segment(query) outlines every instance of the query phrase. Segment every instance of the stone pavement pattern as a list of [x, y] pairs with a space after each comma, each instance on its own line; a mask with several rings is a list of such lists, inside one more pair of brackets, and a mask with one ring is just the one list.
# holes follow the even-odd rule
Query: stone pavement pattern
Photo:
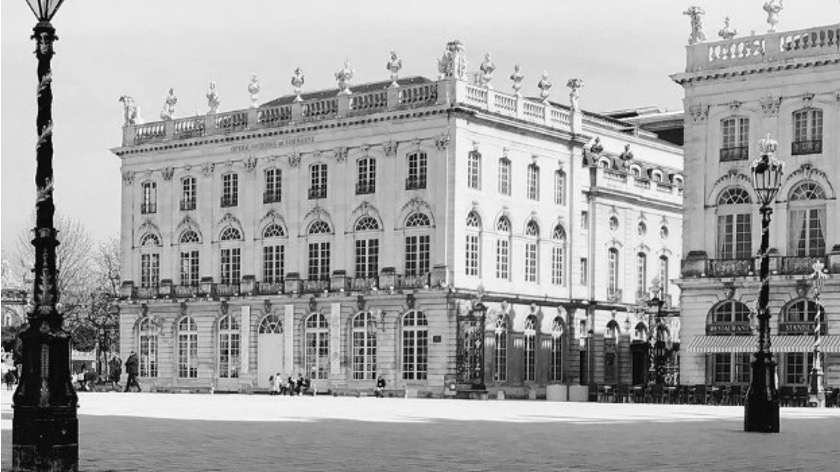
[[[782, 433], [777, 435], [746, 434], [741, 431], [743, 408], [682, 405], [645, 405], [582, 403], [553, 403], [541, 401], [482, 401], [329, 397], [273, 397], [261, 395], [220, 395], [80, 393], [80, 469], [94, 471], [174, 470], [193, 471], [244, 471], [295, 470], [322, 471], [419, 470], [467, 471], [488, 470], [561, 470], [578, 471], [633, 470], [657, 471], [838, 470], [840, 454], [840, 409], [782, 409]], [[2, 392], [2, 471], [11, 468], [11, 419], [10, 394]]]

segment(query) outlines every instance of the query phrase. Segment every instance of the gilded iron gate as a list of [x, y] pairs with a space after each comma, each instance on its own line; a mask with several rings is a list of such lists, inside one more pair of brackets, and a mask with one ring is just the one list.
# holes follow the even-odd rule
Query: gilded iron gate
[[472, 303], [471, 308], [465, 313], [457, 313], [457, 345], [456, 362], [457, 390], [485, 390], [484, 373], [484, 354], [485, 338], [484, 333], [485, 325], [486, 307], [478, 300]]

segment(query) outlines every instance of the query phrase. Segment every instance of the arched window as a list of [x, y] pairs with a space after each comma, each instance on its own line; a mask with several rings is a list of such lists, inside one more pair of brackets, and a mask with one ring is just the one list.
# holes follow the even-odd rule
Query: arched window
[[750, 124], [749, 119], [745, 117], [736, 116], [721, 120], [721, 137], [720, 161], [748, 160], [749, 156], [749, 132]]
[[[378, 274], [379, 239], [374, 237], [357, 236], [355, 242], [355, 265], [357, 278], [375, 278]], [[374, 218], [370, 216], [363, 216], [356, 222], [355, 229], [356, 233], [361, 233], [380, 230], [379, 222]]]
[[139, 377], [157, 378], [158, 374], [158, 331], [156, 326], [152, 323], [150, 318], [146, 317], [139, 323], [138, 330], [139, 360]]
[[803, 299], [789, 305], [784, 312], [783, 322], [791, 323], [814, 322], [817, 314], [818, 306], [815, 302]]
[[566, 176], [565, 172], [561, 170], [557, 170], [555, 173], [555, 203], [561, 205], [566, 205]]
[[528, 382], [532, 382], [536, 380], [536, 371], [535, 366], [536, 354], [536, 333], [537, 319], [534, 315], [530, 315], [525, 319], [524, 338], [524, 351], [523, 355], [524, 365], [524, 381]]
[[728, 187], [721, 192], [718, 199], [718, 205], [726, 205], [749, 204], [751, 203], [751, 198], [747, 190], [740, 187]]
[[481, 190], [481, 154], [476, 151], [471, 151], [468, 156], [468, 164], [467, 175], [469, 188]]
[[494, 348], [494, 361], [493, 380], [502, 382], [506, 381], [507, 367], [507, 331], [508, 329], [506, 316], [502, 315], [498, 315], [495, 321], [494, 334], [495, 343]]
[[192, 317], [186, 316], [181, 319], [178, 324], [177, 343], [178, 341], [178, 378], [197, 378], [198, 370], [198, 329]]
[[559, 224], [555, 226], [552, 236], [551, 259], [551, 282], [555, 285], [563, 285], [565, 281], [564, 258], [564, 251], [566, 240], [566, 234], [564, 228]]
[[[330, 241], [322, 240], [310, 240], [308, 243], [308, 280], [329, 280], [329, 270], [330, 263], [331, 245]], [[330, 226], [322, 220], [316, 220], [310, 224], [307, 233], [311, 236], [328, 235], [332, 233]]]
[[275, 223], [269, 225], [264, 229], [263, 234], [263, 238], [267, 239], [272, 238], [279, 238], [286, 237], [285, 231], [281, 225]]
[[374, 217], [368, 216], [364, 216], [359, 218], [355, 226], [355, 231], [359, 232], [366, 231], [373, 231], [381, 229], [378, 222]]
[[496, 275], [497, 279], [510, 280], [510, 251], [512, 234], [510, 220], [505, 216], [501, 216], [497, 222], [496, 227], [498, 238], [496, 244]]
[[282, 322], [279, 315], [275, 313], [271, 313], [263, 318], [260, 323], [258, 330], [258, 334], [283, 334], [283, 327]]
[[617, 293], [619, 286], [619, 251], [615, 248], [610, 248], [608, 251], [608, 294], [613, 294]]
[[157, 247], [161, 246], [160, 240], [157, 235], [151, 233], [147, 233], [142, 237], [141, 242], [141, 246], [150, 246]]
[[305, 325], [305, 354], [304, 365], [307, 375], [312, 379], [328, 379], [329, 365], [330, 361], [329, 356], [330, 351], [329, 338], [329, 326], [325, 316], [320, 313], [314, 313], [307, 318]]
[[612, 319], [607, 322], [605, 333], [605, 338], [610, 339], [617, 339], [618, 335], [620, 332], [620, 328], [617, 321]]
[[179, 240], [181, 244], [195, 244], [200, 243], [200, 239], [198, 235], [195, 231], [191, 230], [185, 230], [181, 235]]
[[406, 220], [405, 224], [406, 228], [417, 227], [427, 227], [431, 225], [430, 220], [428, 216], [420, 212], [416, 212], [409, 215]]
[[826, 195], [822, 187], [813, 181], [804, 181], [794, 187], [790, 193], [789, 215], [788, 224], [789, 229], [788, 242], [788, 255], [803, 257], [819, 257], [825, 255], [826, 251], [825, 232], [827, 225], [827, 219], [825, 203]]
[[425, 315], [421, 312], [414, 310], [404, 314], [402, 325], [402, 378], [405, 380], [426, 380], [428, 369], [428, 323]]
[[563, 341], [564, 327], [562, 319], [558, 316], [552, 321], [551, 342], [551, 350], [550, 354], [551, 366], [550, 365], [551, 380], [557, 382], [563, 381], [563, 370], [562, 366], [563, 348]]
[[236, 228], [231, 226], [224, 229], [220, 237], [220, 241], [237, 241], [242, 240], [242, 235], [240, 231]]
[[[405, 236], [405, 274], [411, 276], [425, 275], [430, 271], [430, 235], [419, 233], [413, 231]], [[429, 217], [421, 212], [415, 212], [406, 217], [405, 229], [426, 228], [431, 225]]]
[[[262, 281], [267, 284], [272, 284], [279, 283], [283, 280], [285, 267], [285, 245], [281, 244], [277, 241], [265, 241], [263, 247], [263, 277]], [[286, 238], [286, 233], [282, 226], [273, 222], [265, 228], [263, 232], [263, 238], [267, 240], [282, 238]]]
[[481, 230], [481, 220], [479, 216], [475, 211], [471, 211], [467, 217], [466, 222], [466, 261], [465, 268], [467, 276], [480, 276], [481, 242], [480, 232]]
[[643, 222], [638, 222], [637, 232], [639, 236], [645, 236], [647, 232], [647, 227], [645, 223]]
[[533, 200], [539, 200], [539, 177], [540, 171], [539, 167], [535, 164], [531, 164], [528, 166], [527, 177], [527, 195], [528, 199]]
[[538, 253], [539, 231], [539, 225], [534, 221], [532, 220], [527, 223], [525, 235], [528, 239], [525, 243], [525, 282], [538, 282], [538, 276], [539, 272], [538, 265]]
[[744, 188], [735, 186], [724, 189], [718, 197], [717, 238], [717, 254], [719, 259], [744, 259], [752, 257], [752, 209], [748, 205], [752, 203], [750, 195]]
[[807, 108], [792, 113], [793, 131], [793, 137], [791, 153], [793, 155], [817, 154], [822, 152], [822, 136], [823, 114], [822, 110], [813, 108]]
[[360, 380], [372, 380], [376, 378], [377, 333], [377, 327], [372, 314], [369, 312], [361, 312], [354, 317], [352, 327], [353, 350], [352, 354], [353, 362], [353, 379]]
[[749, 323], [749, 318], [750, 312], [749, 307], [745, 304], [734, 300], [732, 301], [728, 301], [718, 305], [714, 310], [714, 322], [733, 323]]
[[647, 342], [648, 334], [647, 325], [643, 322], [638, 322], [634, 328], [634, 341]]
[[219, 373], [219, 378], [238, 378], [240, 366], [240, 338], [239, 325], [233, 316], [229, 315], [222, 318], [219, 322], [219, 340], [218, 345], [219, 351], [218, 355]]
[[330, 226], [325, 222], [321, 220], [317, 220], [310, 224], [307, 232], [309, 235], [326, 234], [330, 234], [331, 230]]

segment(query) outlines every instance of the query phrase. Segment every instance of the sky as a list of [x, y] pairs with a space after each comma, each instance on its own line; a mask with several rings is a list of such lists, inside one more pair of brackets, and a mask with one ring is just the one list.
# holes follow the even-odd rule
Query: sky
[[[52, 21], [59, 37], [52, 62], [53, 92], [55, 199], [58, 212], [82, 222], [96, 240], [119, 236], [121, 161], [108, 150], [121, 144], [123, 116], [119, 96], [132, 95], [146, 121], [157, 121], [170, 86], [178, 96], [175, 117], [206, 113], [208, 82], [216, 81], [222, 112], [249, 107], [247, 86], [253, 73], [261, 79], [261, 103], [292, 92], [290, 77], [297, 66], [303, 67], [308, 91], [336, 87], [334, 76], [347, 58], [355, 72], [354, 84], [388, 79], [385, 64], [392, 49], [404, 60], [401, 76], [421, 75], [436, 79], [436, 62], [449, 40], [463, 40], [471, 70], [476, 70], [488, 51], [497, 65], [494, 83], [497, 90], [508, 91], [514, 64], [522, 65], [526, 95], [538, 96], [537, 82], [545, 69], [553, 81], [552, 100], [567, 100], [566, 79], [573, 77], [585, 80], [579, 104], [586, 110], [603, 111], [645, 106], [681, 110], [682, 90], [668, 75], [685, 70], [685, 47], [690, 31], [689, 18], [681, 13], [691, 4], [705, 8], [704, 27], [709, 40], [715, 40], [727, 14], [740, 34], [767, 32], [764, 0], [521, 0], [509, 2], [486, 0], [367, 1], [188, 0], [67, 0]], [[24, 0], [0, 1], [0, 220], [3, 247], [11, 249], [17, 236], [31, 225], [35, 195], [36, 61], [30, 36], [36, 21]], [[777, 30], [787, 31], [840, 22], [840, 3], [836, 0], [787, 0]]]

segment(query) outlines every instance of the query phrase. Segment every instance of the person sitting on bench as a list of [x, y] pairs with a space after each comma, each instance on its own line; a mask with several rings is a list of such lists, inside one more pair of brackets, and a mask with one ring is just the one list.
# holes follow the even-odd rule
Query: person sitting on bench
[[384, 395], [383, 391], [386, 385], [386, 382], [382, 376], [380, 375], [377, 380], [377, 383], [374, 392], [375, 397], [379, 398], [380, 397], [384, 397]]

